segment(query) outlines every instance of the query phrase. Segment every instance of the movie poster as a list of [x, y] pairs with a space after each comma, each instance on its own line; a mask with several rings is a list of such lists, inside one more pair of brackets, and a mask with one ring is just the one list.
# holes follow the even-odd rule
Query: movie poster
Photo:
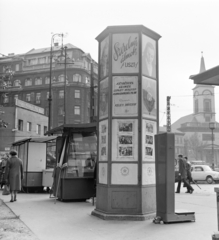
[[109, 73], [109, 37], [107, 37], [101, 42], [100, 57], [100, 78], [102, 79], [108, 75]]
[[109, 94], [108, 81], [108, 76], [107, 78], [101, 81], [100, 84], [100, 94], [99, 111], [99, 118], [102, 119], [108, 117], [108, 103], [109, 99], [108, 98]]
[[148, 164], [143, 164], [142, 167], [142, 184], [145, 185], [155, 184], [156, 182], [156, 176], [155, 167], [155, 163], [146, 163]]
[[137, 116], [138, 112], [138, 78], [134, 76], [116, 76], [114, 77], [113, 78], [113, 116]]
[[112, 184], [122, 184], [129, 185], [127, 184], [133, 185], [138, 183], [138, 164], [129, 164], [121, 163], [115, 164], [116, 163], [112, 164], [112, 178], [111, 180]]
[[137, 33], [128, 33], [126, 34], [113, 34], [112, 53], [112, 72], [115, 73], [138, 73], [139, 71], [139, 37]]
[[112, 126], [112, 161], [137, 161], [138, 157], [137, 150], [138, 143], [137, 134], [137, 128], [138, 124], [137, 119], [133, 119], [131, 120], [127, 119], [123, 119], [117, 120], [119, 119], [113, 119]]
[[99, 163], [99, 183], [102, 184], [107, 184], [107, 163]]
[[142, 156], [143, 154], [143, 160], [146, 161], [155, 161], [155, 134], [157, 133], [156, 122], [143, 119], [142, 121], [143, 127], [143, 132], [142, 147], [143, 151]]
[[156, 119], [157, 117], [157, 102], [156, 85], [156, 81], [145, 77], [143, 77], [142, 80], [142, 109], [143, 117], [152, 119]]
[[156, 79], [157, 74], [156, 71], [156, 44], [155, 40], [152, 39], [144, 35], [142, 35], [142, 74], [148, 77]]
[[107, 161], [108, 145], [108, 121], [106, 120], [99, 123], [99, 161]]

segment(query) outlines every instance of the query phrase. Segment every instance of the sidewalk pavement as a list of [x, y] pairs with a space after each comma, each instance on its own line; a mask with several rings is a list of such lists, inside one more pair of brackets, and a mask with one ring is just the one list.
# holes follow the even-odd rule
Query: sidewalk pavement
[[151, 221], [154, 219], [143, 221], [127, 221], [103, 220], [91, 215], [91, 212], [96, 208], [92, 204], [91, 200], [84, 202], [63, 202], [57, 201], [53, 198], [49, 198], [49, 194], [26, 194], [22, 193], [18, 195], [18, 201], [11, 203], [10, 196], [5, 196], [1, 195], [0, 197], [5, 203], [15, 214], [20, 216], [20, 218], [33, 232], [40, 240], [68, 240], [72, 239], [81, 240], [131, 240], [165, 240], [169, 239], [186, 240], [205, 240], [212, 239], [212, 234], [217, 231], [217, 218], [216, 195], [214, 188], [219, 186], [215, 184], [210, 185], [202, 184], [200, 189], [194, 185], [195, 190], [193, 194], [185, 194], [186, 188], [182, 189], [183, 192], [175, 195], [175, 209], [183, 209], [195, 212], [196, 222], [164, 224], [155, 224]]

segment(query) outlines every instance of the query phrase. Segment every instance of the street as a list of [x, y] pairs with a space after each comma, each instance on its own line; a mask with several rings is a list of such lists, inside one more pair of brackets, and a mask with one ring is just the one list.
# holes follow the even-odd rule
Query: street
[[28, 194], [20, 193], [18, 196], [18, 201], [13, 203], [9, 203], [10, 197], [1, 195], [1, 198], [15, 214], [19, 216], [22, 221], [31, 229], [40, 240], [68, 240], [72, 239], [83, 240], [87, 239], [92, 240], [118, 240], [122, 239], [131, 240], [140, 239], [160, 240], [173, 239], [182, 240], [186, 239], [191, 240], [202, 240], [211, 239], [211, 235], [217, 230], [216, 194], [213, 189], [219, 184], [200, 184], [201, 190], [193, 184], [194, 190], [194, 194], [185, 194], [186, 189], [182, 187], [181, 193], [175, 195], [175, 209], [183, 209], [190, 210], [195, 212], [196, 221], [194, 222], [167, 224], [156, 224], [152, 223], [153, 219], [145, 221], [105, 221], [92, 216], [91, 213], [95, 207], [90, 200], [86, 202], [63, 202], [57, 201], [53, 198], [49, 198], [49, 194], [45, 193], [41, 194]]

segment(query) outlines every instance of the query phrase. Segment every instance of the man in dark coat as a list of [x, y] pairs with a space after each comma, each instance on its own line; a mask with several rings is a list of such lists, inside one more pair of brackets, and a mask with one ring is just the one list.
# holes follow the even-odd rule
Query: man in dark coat
[[178, 156], [179, 171], [179, 175], [180, 181], [179, 179], [176, 193], [180, 193], [181, 183], [182, 181], [184, 184], [186, 188], [187, 186], [188, 192], [192, 194], [194, 190], [187, 181], [187, 175], [186, 164], [186, 160], [184, 159], [182, 154], [181, 154], [179, 155]]
[[[191, 170], [191, 166], [190, 162], [189, 162], [187, 157], [185, 157], [186, 163], [186, 167], [187, 177], [187, 181], [190, 186], [190, 182], [194, 181], [192, 179]], [[187, 192], [185, 193], [190, 193], [190, 190], [187, 186]]]

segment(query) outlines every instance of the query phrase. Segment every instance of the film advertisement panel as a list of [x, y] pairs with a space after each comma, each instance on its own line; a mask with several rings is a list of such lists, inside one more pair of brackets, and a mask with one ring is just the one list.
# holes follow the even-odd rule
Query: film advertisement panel
[[113, 116], [137, 116], [138, 112], [138, 78], [134, 76], [116, 76], [114, 77], [113, 78]]
[[155, 163], [147, 163], [142, 165], [142, 184], [145, 185], [154, 184], [156, 183], [155, 172], [156, 174], [155, 169]]
[[138, 177], [137, 179], [138, 173], [137, 175], [138, 169], [138, 165], [136, 164], [123, 164], [117, 163], [119, 164], [112, 164], [112, 178], [111, 180], [112, 184], [127, 184], [134, 185], [138, 183]]
[[131, 33], [127, 34], [113, 34], [112, 53], [112, 72], [115, 73], [138, 73], [139, 71], [139, 38], [138, 34], [134, 33]]
[[157, 117], [157, 106], [156, 81], [149, 78], [143, 77], [142, 80], [142, 109], [143, 117], [152, 119], [156, 119]]
[[108, 151], [108, 121], [106, 120], [99, 122], [99, 161], [107, 161]]
[[109, 97], [108, 99], [109, 94], [108, 81], [108, 76], [107, 78], [101, 81], [100, 84], [100, 94], [99, 111], [99, 118], [102, 119], [108, 117], [108, 103]]
[[101, 43], [100, 56], [100, 78], [102, 79], [108, 75], [109, 73], [109, 37], [105, 38]]
[[156, 68], [156, 47], [156, 41], [144, 35], [142, 37], [142, 74], [151, 78], [157, 79]]
[[102, 184], [107, 184], [107, 170], [108, 172], [107, 167], [107, 163], [99, 163], [99, 183]]
[[142, 122], [143, 131], [142, 138], [142, 156], [143, 161], [155, 161], [155, 135], [157, 132], [156, 122], [143, 119]]
[[123, 119], [117, 120], [119, 119], [113, 119], [112, 126], [112, 161], [137, 161], [138, 159], [138, 153], [137, 155], [138, 147], [138, 130], [138, 123], [137, 119]]

